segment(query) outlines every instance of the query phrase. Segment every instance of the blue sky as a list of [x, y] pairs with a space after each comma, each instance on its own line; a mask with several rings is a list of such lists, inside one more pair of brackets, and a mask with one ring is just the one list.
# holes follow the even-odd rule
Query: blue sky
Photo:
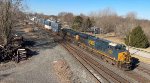
[[116, 11], [118, 15], [124, 15], [129, 12], [136, 12], [139, 18], [149, 19], [150, 21], [150, 0], [26, 0], [26, 3], [29, 7], [30, 11], [35, 12], [42, 13], [50, 15], [56, 15], [60, 12], [64, 12], [62, 11], [69, 12], [73, 12], [74, 14], [78, 14], [82, 13], [87, 15], [92, 11], [98, 11], [102, 10], [106, 8], [110, 8]]

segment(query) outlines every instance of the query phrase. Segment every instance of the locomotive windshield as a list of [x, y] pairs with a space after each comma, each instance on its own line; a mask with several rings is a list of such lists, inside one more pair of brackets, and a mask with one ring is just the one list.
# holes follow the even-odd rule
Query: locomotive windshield
[[115, 48], [119, 50], [126, 50], [126, 46], [124, 45], [117, 45]]

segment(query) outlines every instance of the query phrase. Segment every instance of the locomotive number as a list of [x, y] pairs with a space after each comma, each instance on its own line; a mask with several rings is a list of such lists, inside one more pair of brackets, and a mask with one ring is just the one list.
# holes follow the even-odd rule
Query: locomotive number
[[95, 41], [89, 40], [88, 44], [89, 42], [89, 44], [94, 46], [95, 45]]

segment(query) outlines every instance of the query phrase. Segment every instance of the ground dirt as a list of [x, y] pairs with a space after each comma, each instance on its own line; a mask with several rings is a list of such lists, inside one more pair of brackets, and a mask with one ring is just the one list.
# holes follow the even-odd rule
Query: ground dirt
[[95, 79], [78, 61], [74, 58], [60, 45], [56, 42], [54, 42], [54, 37], [53, 39], [52, 35], [49, 35], [49, 32], [44, 30], [40, 28], [34, 27], [33, 31], [26, 32], [25, 29], [26, 28], [22, 28], [18, 27], [17, 29], [16, 27], [17, 32], [23, 36], [27, 46], [27, 48], [31, 50], [30, 54], [31, 56], [26, 61], [22, 61], [18, 64], [13, 62], [1, 63], [0, 68], [0, 83], [95, 83]]

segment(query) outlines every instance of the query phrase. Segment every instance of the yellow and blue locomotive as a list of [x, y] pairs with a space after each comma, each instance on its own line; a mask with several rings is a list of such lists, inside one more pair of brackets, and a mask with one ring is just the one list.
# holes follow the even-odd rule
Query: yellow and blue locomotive
[[131, 61], [131, 57], [129, 52], [128, 51], [127, 49], [126, 51], [126, 46], [125, 46], [122, 44], [113, 43], [113, 42], [100, 38], [98, 38], [94, 36], [89, 35], [84, 33], [78, 32], [74, 30], [70, 29], [64, 29], [62, 30], [65, 35], [65, 39], [69, 40], [70, 41], [75, 42], [79, 46], [87, 49], [87, 48], [101, 55], [100, 57], [108, 62], [110, 62], [114, 65], [116, 65], [126, 70], [129, 70], [131, 67], [132, 66]]
[[132, 56], [131, 58], [130, 54], [124, 45], [120, 44], [117, 44], [107, 40], [93, 36], [83, 33], [70, 29], [65, 29], [65, 28], [61, 30], [61, 26], [60, 23], [59, 23], [55, 21], [51, 21], [42, 19], [40, 22], [40, 23], [48, 26], [52, 28], [52, 31], [59, 34], [63, 33], [63, 38], [67, 40], [71, 41], [83, 48], [90, 49], [88, 50], [94, 51], [94, 52], [99, 54], [101, 58], [108, 62], [110, 62], [110, 63], [126, 69], [130, 69], [133, 65], [132, 63], [133, 61], [131, 60]]

